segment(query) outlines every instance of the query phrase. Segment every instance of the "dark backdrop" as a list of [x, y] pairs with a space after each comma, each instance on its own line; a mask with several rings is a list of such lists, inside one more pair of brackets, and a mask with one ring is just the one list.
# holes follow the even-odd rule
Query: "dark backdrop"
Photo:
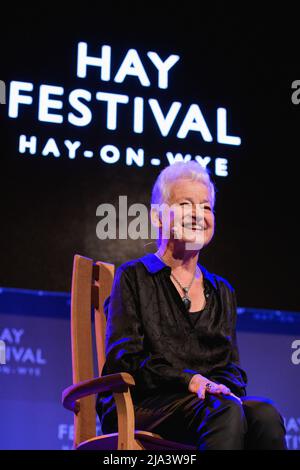
[[[129, 5], [93, 8], [84, 5], [62, 12], [56, 7], [16, 7], [6, 15], [1, 34], [1, 79], [8, 83], [12, 80], [28, 81], [35, 84], [33, 107], [22, 106], [19, 119], [8, 119], [6, 106], [1, 105], [1, 177], [0, 286], [66, 291], [70, 288], [72, 260], [75, 253], [118, 264], [145, 254], [147, 240], [99, 240], [96, 235], [96, 207], [103, 202], [117, 203], [119, 195], [128, 195], [128, 203], [137, 202], [149, 203], [151, 188], [160, 170], [168, 164], [164, 159], [159, 167], [151, 166], [147, 157], [143, 168], [126, 167], [124, 159], [113, 165], [106, 165], [97, 158], [69, 160], [63, 152], [61, 158], [21, 155], [17, 152], [19, 134], [35, 135], [44, 145], [48, 137], [55, 137], [61, 144], [65, 138], [85, 141], [87, 146], [96, 149], [107, 143], [117, 146], [122, 152], [126, 147], [143, 148], [146, 155], [154, 156], [169, 150], [186, 153], [228, 157], [229, 174], [226, 178], [212, 175], [217, 188], [215, 238], [200, 255], [200, 261], [210, 270], [227, 278], [236, 288], [239, 306], [300, 311], [298, 263], [298, 176], [300, 108], [291, 102], [291, 83], [298, 78], [297, 24], [295, 15], [288, 11], [229, 11], [227, 7], [212, 7], [210, 11], [196, 10], [188, 4], [178, 7], [142, 10], [133, 2]], [[188, 139], [180, 141], [172, 131], [168, 138], [163, 139], [147, 117], [144, 134], [138, 135], [128, 131], [129, 111], [121, 114], [118, 132], [107, 131], [100, 115], [100, 103], [93, 102], [93, 124], [87, 128], [76, 128], [66, 123], [62, 125], [37, 122], [36, 91], [41, 83], [64, 86], [66, 93], [75, 88], [84, 88], [94, 93], [99, 90], [156, 98], [167, 108], [175, 100], [183, 101], [185, 107], [198, 102], [215, 137], [215, 110], [221, 105], [229, 110], [229, 133], [242, 137], [242, 145], [237, 147], [206, 143], [191, 132]], [[129, 48], [135, 48], [143, 59], [150, 49], [165, 57], [172, 53], [179, 54], [181, 59], [171, 76], [169, 90], [139, 87], [133, 77], [118, 86], [100, 81], [92, 69], [85, 80], [76, 78], [76, 48], [79, 41], [88, 42], [90, 55], [98, 55], [102, 44], [111, 44], [115, 64], [119, 64]]]

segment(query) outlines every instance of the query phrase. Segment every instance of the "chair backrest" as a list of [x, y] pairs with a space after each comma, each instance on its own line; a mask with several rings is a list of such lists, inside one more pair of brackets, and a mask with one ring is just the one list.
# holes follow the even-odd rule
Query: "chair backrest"
[[[104, 301], [110, 294], [114, 277], [115, 265], [99, 261], [95, 262], [91, 259], [77, 254], [74, 257], [72, 278], [71, 297], [71, 332], [73, 384], [86, 380], [94, 378], [93, 344], [92, 325], [92, 314], [94, 311], [94, 322], [96, 343], [97, 359], [99, 375], [100, 377], [105, 360], [105, 341], [106, 319], [103, 307]], [[80, 399], [80, 412], [74, 415], [74, 445], [96, 436], [96, 421], [95, 396]]]

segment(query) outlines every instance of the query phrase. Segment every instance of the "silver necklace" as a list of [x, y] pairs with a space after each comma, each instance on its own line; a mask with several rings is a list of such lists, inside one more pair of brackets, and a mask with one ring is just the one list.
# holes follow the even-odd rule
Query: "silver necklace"
[[[184, 294], [182, 298], [183, 304], [188, 312], [191, 306], [191, 300], [188, 294], [189, 291], [195, 278], [196, 272], [197, 272], [197, 268], [198, 266], [196, 264], [196, 268], [192, 278], [191, 281], [187, 287], [184, 287], [180, 282], [174, 275], [171, 271], [171, 276], [180, 287], [183, 290]], [[157, 253], [154, 254], [160, 259], [160, 260], [166, 264], [162, 257]]]

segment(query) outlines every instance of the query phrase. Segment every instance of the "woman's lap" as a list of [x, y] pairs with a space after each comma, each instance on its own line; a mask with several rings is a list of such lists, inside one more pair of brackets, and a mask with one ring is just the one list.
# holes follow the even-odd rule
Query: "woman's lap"
[[[188, 444], [200, 446], [199, 448], [205, 448], [204, 437], [210, 446], [231, 446], [239, 448], [244, 441], [249, 448], [257, 446], [256, 439], [261, 433], [261, 442], [263, 446], [269, 446], [271, 441], [279, 448], [285, 448], [282, 442], [285, 431], [282, 418], [273, 402], [265, 397], [250, 396], [242, 397], [242, 406], [234, 397], [223, 395], [209, 395], [203, 400], [199, 399], [196, 394], [183, 392], [179, 393], [154, 395], [135, 403], [136, 429], [145, 430], [156, 433], [167, 439]], [[225, 443], [223, 436], [231, 434], [228, 438], [233, 441]], [[270, 431], [271, 435], [273, 431], [275, 436], [263, 437]], [[226, 429], [231, 432], [226, 434]]]
[[136, 429], [145, 430], [159, 434], [163, 438], [197, 446], [199, 436], [208, 416], [217, 415], [220, 413], [220, 409], [228, 404], [229, 406], [234, 407], [238, 406], [236, 399], [230, 399], [212, 395], [208, 396], [203, 400], [199, 399], [197, 395], [189, 392], [183, 392], [167, 395], [157, 395], [149, 397], [135, 405], [135, 415], [136, 419], [135, 424]]
[[[286, 449], [284, 422], [273, 401], [263, 397], [251, 396], [241, 397], [242, 404], [232, 396], [208, 394], [204, 400], [199, 399], [197, 395], [189, 392], [177, 392], [171, 393], [162, 393], [133, 400], [135, 411], [135, 429], [147, 431], [158, 434], [163, 438], [184, 444], [195, 445], [199, 450], [210, 449]], [[112, 399], [109, 412], [104, 415], [100, 405], [98, 411], [104, 433], [117, 432], [117, 418], [115, 406]]]
[[134, 406], [135, 410], [135, 428], [139, 430], [146, 430], [160, 434], [163, 438], [176, 440], [175, 437], [177, 434], [176, 429], [179, 423], [183, 425], [185, 434], [187, 432], [185, 425], [184, 427], [187, 415], [186, 413], [188, 404], [195, 401], [196, 396], [190, 393], [182, 392], [165, 395], [155, 395], [140, 401]]

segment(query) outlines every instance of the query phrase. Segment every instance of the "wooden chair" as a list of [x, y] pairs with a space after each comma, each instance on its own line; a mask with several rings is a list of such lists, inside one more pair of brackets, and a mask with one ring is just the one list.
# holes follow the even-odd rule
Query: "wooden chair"
[[[156, 434], [141, 430], [135, 430], [135, 422], [134, 409], [130, 390], [135, 384], [134, 378], [130, 374], [122, 372], [101, 377], [102, 368], [105, 362], [105, 341], [106, 319], [103, 307], [104, 301], [110, 294], [114, 275], [114, 265], [99, 261], [94, 263], [93, 260], [76, 254], [74, 258], [71, 293], [71, 332], [73, 384], [62, 392], [62, 403], [65, 408], [74, 412], [74, 449], [95, 450], [196, 450], [196, 447], [167, 440]], [[112, 391], [115, 400], [118, 419], [118, 433], [96, 436], [96, 422], [95, 395], [99, 392], [105, 392]], [[94, 310], [94, 323], [99, 376], [94, 378], [92, 320], [92, 314]]]

